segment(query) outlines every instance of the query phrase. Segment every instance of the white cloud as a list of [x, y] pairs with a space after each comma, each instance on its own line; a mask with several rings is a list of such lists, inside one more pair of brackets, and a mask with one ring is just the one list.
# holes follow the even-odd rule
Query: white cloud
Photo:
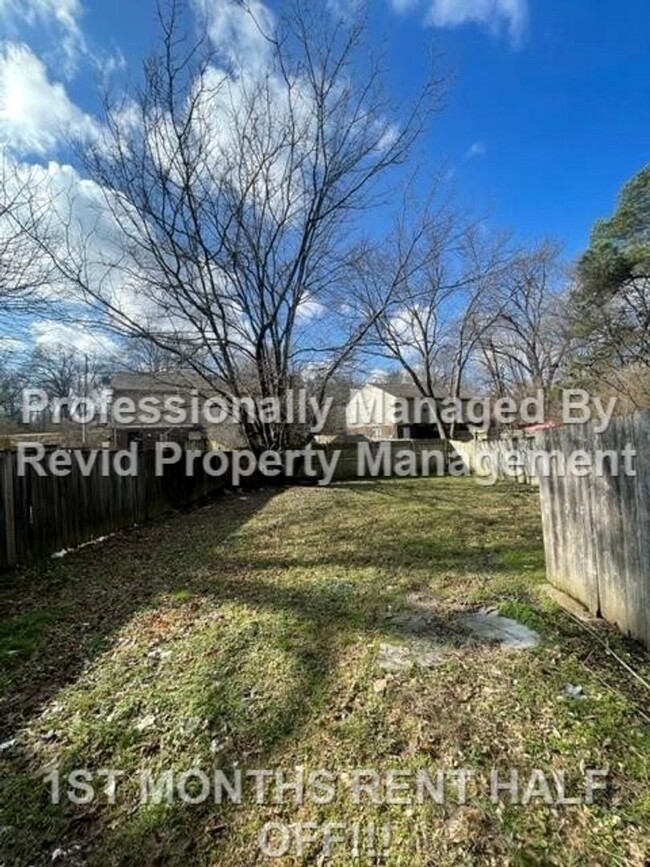
[[516, 46], [520, 44], [525, 34], [529, 15], [528, 0], [389, 0], [396, 11], [403, 13], [426, 4], [426, 23], [435, 27], [455, 27], [470, 23], [483, 25], [494, 33], [499, 33], [506, 26], [511, 42]]
[[466, 153], [466, 159], [470, 159], [484, 156], [487, 152], [487, 147], [484, 142], [476, 141], [469, 147]]
[[22, 24], [26, 24], [31, 27], [38, 25], [49, 28], [54, 26], [60, 35], [57, 46], [57, 55], [65, 57], [64, 72], [69, 73], [74, 70], [79, 55], [86, 52], [86, 43], [79, 23], [83, 12], [80, 0], [0, 0], [0, 17], [7, 28], [15, 28]]
[[8, 336], [0, 335], [0, 354], [5, 353], [17, 353], [21, 351], [25, 348], [26, 344], [23, 340], [15, 336]]
[[320, 318], [326, 311], [325, 306], [314, 298], [307, 297], [298, 304], [297, 315], [304, 320], [310, 320]]
[[[299, 68], [293, 71], [291, 94], [273, 62], [273, 52], [265, 35], [273, 32], [276, 23], [273, 14], [258, 0], [242, 3], [229, 0], [192, 0], [194, 7], [203, 12], [210, 39], [218, 52], [221, 69], [213, 65], [205, 72], [207, 89], [196, 110], [199, 127], [212, 144], [205, 165], [205, 182], [212, 182], [216, 165], [237, 166], [237, 172], [231, 171], [233, 183], [241, 183], [252, 197], [261, 196], [293, 216], [304, 208], [304, 176], [301, 164], [288, 173], [290, 153], [282, 146], [261, 174], [253, 148], [244, 150], [244, 159], [232, 150], [239, 147], [241, 128], [246, 119], [242, 109], [260, 84], [267, 88], [271, 111], [261, 111], [253, 132], [262, 139], [282, 143], [291, 102], [298, 142], [314, 140], [315, 108], [309, 88]], [[153, 321], [160, 331], [177, 326], [168, 299], [160, 303], [164, 280], [155, 281], [157, 262], [135, 261], [126, 251], [129, 246], [109, 213], [110, 193], [82, 177], [72, 167], [50, 162], [48, 166], [36, 166], [39, 198], [48, 217], [50, 241], [60, 259], [74, 272], [77, 261], [86, 268], [85, 278], [94, 291], [125, 316], [140, 323]], [[47, 154], [68, 137], [102, 139], [102, 127], [71, 101], [62, 84], [51, 81], [44, 63], [26, 45], [11, 43], [0, 49], [0, 144], [8, 142], [14, 155]], [[163, 116], [148, 133], [161, 162], [173, 177], [177, 156], [166, 133], [167, 119]], [[83, 312], [83, 293], [60, 278], [49, 287], [48, 295], [65, 304], [72, 316]], [[33, 337], [39, 344], [67, 342], [75, 336], [51, 322], [34, 325]], [[119, 122], [126, 139], [143, 134], [135, 107], [127, 102]], [[298, 312], [304, 323], [318, 322], [323, 308], [312, 299], [305, 299]], [[234, 305], [228, 324], [241, 344], [247, 342], [245, 322]], [[389, 126], [379, 146], [388, 147], [398, 131]], [[387, 125], [377, 118], [379, 132]]]
[[527, 21], [527, 0], [434, 0], [427, 16], [430, 23], [440, 27], [452, 27], [471, 22], [484, 24], [494, 31], [498, 31], [504, 23], [507, 25], [512, 42], [519, 42], [523, 36]]
[[337, 18], [345, 20], [351, 19], [358, 15], [362, 7], [362, 0], [327, 0], [327, 6], [331, 14]]
[[51, 150], [68, 137], [83, 139], [94, 136], [96, 132], [95, 122], [71, 102], [62, 84], [50, 81], [47, 71], [42, 61], [34, 55], [25, 44], [8, 43], [0, 54], [0, 144], [5, 144], [15, 150], [40, 154]]
[[[84, 179], [70, 166], [51, 161], [47, 166], [16, 161], [8, 155], [10, 191], [16, 184], [20, 190], [28, 183], [30, 193], [28, 205], [43, 216], [42, 230], [53, 254], [69, 272], [66, 276], [52, 271], [46, 285], [38, 287], [41, 299], [49, 309], [61, 311], [61, 315], [79, 320], [87, 311], [84, 302], [84, 294], [69, 276], [85, 270], [89, 286], [115, 308], [132, 319], [141, 322], [148, 320], [152, 312], [152, 305], [148, 297], [142, 295], [140, 283], [134, 267], [123, 271], [115, 266], [124, 248], [124, 238], [106, 206], [106, 191], [90, 180]], [[41, 277], [39, 258], [35, 249], [34, 256], [36, 276]], [[0, 238], [5, 227], [0, 218]]]
[[102, 54], [95, 58], [96, 63], [102, 76], [102, 81], [107, 82], [117, 72], [124, 72], [128, 67], [127, 61], [121, 49], [117, 46], [113, 51]]
[[428, 322], [427, 310], [425, 306], [415, 304], [411, 307], [406, 307], [396, 310], [391, 317], [389, 323], [389, 331], [401, 345], [401, 352], [406, 359], [413, 361], [421, 354], [418, 349], [423, 343], [423, 336], [426, 330], [424, 323]]
[[79, 324], [72, 325], [51, 320], [41, 320], [33, 323], [31, 327], [32, 336], [36, 346], [51, 350], [73, 350], [93, 356], [113, 354], [118, 348], [114, 340], [93, 330], [92, 327]]
[[261, 0], [250, 0], [246, 3], [242, 3], [237, 0], [193, 0], [194, 8], [205, 20], [209, 37], [215, 47], [232, 65], [237, 71], [245, 70], [251, 73], [268, 67], [272, 53], [272, 47], [268, 37], [274, 34], [276, 23], [273, 14]]

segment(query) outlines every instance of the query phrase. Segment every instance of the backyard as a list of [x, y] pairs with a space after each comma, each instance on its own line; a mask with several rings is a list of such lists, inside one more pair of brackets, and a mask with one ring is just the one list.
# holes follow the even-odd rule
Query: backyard
[[[360, 849], [359, 863], [398, 865], [645, 865], [650, 845], [650, 695], [608, 651], [608, 646], [647, 681], [650, 677], [648, 657], [605, 623], [580, 624], [547, 595], [537, 492], [520, 484], [481, 487], [472, 480], [448, 478], [374, 481], [227, 494], [211, 503], [3, 577], [1, 588], [1, 864], [242, 865], [262, 863], [323, 863], [322, 837], [268, 860], [258, 843], [265, 824], [334, 823], [359, 827], [359, 837], [332, 845], [330, 864], [355, 864], [354, 844]], [[220, 768], [230, 780], [235, 770], [273, 769], [294, 780], [297, 769], [330, 772], [346, 782], [361, 768], [376, 772], [384, 783], [390, 771], [442, 771], [449, 777], [445, 798], [353, 798], [343, 784], [332, 798], [278, 798], [269, 777], [269, 798], [246, 788], [240, 805], [201, 799], [189, 784], [197, 803], [140, 803], [141, 773], [184, 772]], [[489, 606], [540, 634], [538, 646], [515, 650], [473, 636], [461, 625], [464, 613]], [[115, 792], [105, 791], [105, 778], [95, 776], [96, 797], [76, 804], [67, 795], [71, 769], [119, 769]], [[513, 768], [522, 780], [519, 800], [530, 779], [538, 780], [528, 805], [490, 795], [490, 775], [496, 768], [505, 780]], [[582, 793], [586, 769], [608, 769], [606, 790], [595, 792], [593, 803], [558, 804], [556, 781], [564, 773], [567, 799]], [[452, 771], [472, 770], [463, 799]], [[550, 804], [535, 770], [541, 769], [555, 801]], [[60, 785], [60, 804], [51, 803], [55, 776]]]

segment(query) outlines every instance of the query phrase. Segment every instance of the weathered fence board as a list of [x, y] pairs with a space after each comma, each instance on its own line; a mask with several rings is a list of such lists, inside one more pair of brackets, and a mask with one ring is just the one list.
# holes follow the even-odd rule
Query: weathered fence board
[[[543, 433], [540, 438], [542, 447], [550, 452], [556, 451], [566, 459], [577, 450], [584, 450], [594, 462], [602, 462], [602, 471], [579, 477], [569, 472], [561, 475], [554, 466], [552, 473], [541, 475], [539, 481], [548, 578], [551, 583], [582, 603], [591, 611], [618, 625], [621, 630], [650, 646], [650, 412], [644, 411], [631, 416], [614, 419], [604, 432], [597, 434], [592, 425], [567, 426]], [[624, 474], [621, 455], [627, 445], [636, 451], [634, 463], [635, 476]], [[617, 468], [614, 455], [619, 455]]]
[[28, 466], [24, 475], [18, 476], [16, 452], [0, 452], [0, 571], [21, 563], [29, 562], [62, 549], [67, 549], [165, 513], [171, 509], [187, 506], [224, 488], [230, 481], [224, 476], [208, 476], [198, 462], [193, 476], [185, 475], [183, 463], [166, 467], [164, 475], [156, 477], [154, 470], [154, 453], [146, 452], [139, 455], [139, 473], [134, 476], [121, 476], [113, 471], [104, 476], [99, 460], [87, 476], [74, 461], [68, 476], [39, 475], [34, 468]]
[[474, 439], [466, 441], [451, 440], [450, 444], [456, 454], [473, 474], [480, 477], [491, 477], [497, 480], [513, 480], [530, 484], [537, 484], [536, 471], [534, 464], [534, 449], [536, 440], [534, 436], [523, 435], [519, 436], [509, 436], [505, 435], [496, 438]]

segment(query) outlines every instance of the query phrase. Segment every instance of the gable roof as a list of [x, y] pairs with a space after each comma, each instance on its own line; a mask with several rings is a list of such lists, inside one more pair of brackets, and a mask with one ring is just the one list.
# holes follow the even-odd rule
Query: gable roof
[[388, 383], [374, 381], [369, 384], [395, 397], [402, 398], [409, 398], [422, 397], [421, 391], [412, 383], [400, 383], [386, 382]]
[[[420, 399], [426, 397], [414, 383], [405, 382], [403, 383], [374, 381], [367, 383], [397, 398], [406, 399], [416, 398]], [[449, 399], [450, 396], [446, 390], [439, 387], [435, 387], [433, 396], [435, 400], [441, 400]], [[466, 400], [475, 396], [461, 390], [460, 398]]]
[[110, 386], [114, 391], [123, 392], [133, 391], [142, 392], [168, 392], [172, 390], [186, 391], [190, 389], [196, 389], [210, 392], [214, 392], [214, 386], [193, 370], [178, 370], [155, 373], [148, 373], [125, 371], [113, 373], [110, 380]]

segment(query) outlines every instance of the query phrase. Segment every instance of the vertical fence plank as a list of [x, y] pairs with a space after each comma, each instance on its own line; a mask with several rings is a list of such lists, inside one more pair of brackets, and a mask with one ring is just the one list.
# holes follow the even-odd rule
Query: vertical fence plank
[[0, 454], [1, 477], [0, 482], [2, 497], [2, 525], [0, 531], [4, 531], [4, 555], [0, 561], [0, 565], [7, 567], [15, 565], [17, 561], [16, 530], [14, 495], [14, 457], [12, 453]]

